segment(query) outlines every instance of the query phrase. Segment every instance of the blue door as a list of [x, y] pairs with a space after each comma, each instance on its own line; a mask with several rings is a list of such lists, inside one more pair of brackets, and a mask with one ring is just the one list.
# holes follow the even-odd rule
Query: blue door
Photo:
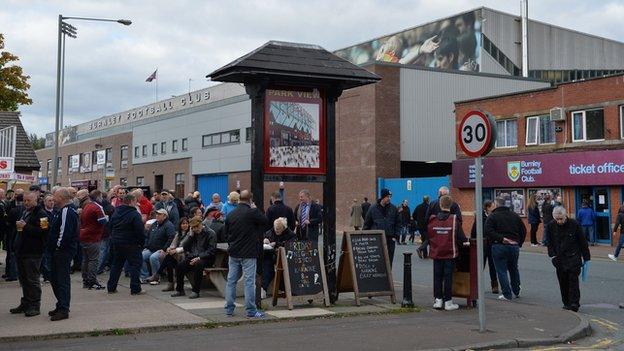
[[609, 187], [584, 187], [576, 189], [576, 201], [575, 201], [577, 212], [582, 206], [583, 202], [588, 203], [594, 210], [596, 214], [596, 218], [594, 228], [597, 243], [611, 244], [611, 234]]
[[211, 201], [212, 195], [217, 192], [221, 197], [221, 201], [223, 202], [227, 201], [227, 195], [229, 194], [228, 185], [228, 174], [217, 174], [215, 175], [201, 175], [197, 177], [198, 190], [200, 193], [205, 206], [207, 206]]

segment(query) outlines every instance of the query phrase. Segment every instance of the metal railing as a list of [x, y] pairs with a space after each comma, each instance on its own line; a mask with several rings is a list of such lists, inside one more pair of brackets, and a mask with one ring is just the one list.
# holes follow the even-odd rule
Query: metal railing
[[8, 157], [15, 158], [16, 149], [16, 145], [17, 127], [15, 126], [11, 126], [0, 130], [0, 157]]

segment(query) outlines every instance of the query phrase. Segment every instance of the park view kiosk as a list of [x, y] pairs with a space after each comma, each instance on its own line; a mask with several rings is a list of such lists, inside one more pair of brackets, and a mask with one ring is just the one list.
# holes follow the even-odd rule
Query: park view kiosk
[[251, 122], [252, 132], [251, 155], [251, 188], [255, 202], [261, 210], [264, 206], [264, 181], [323, 182], [323, 249], [330, 299], [333, 303], [337, 297], [336, 288], [336, 155], [336, 122], [335, 103], [344, 90], [377, 82], [380, 77], [339, 57], [317, 45], [271, 41], [206, 76], [214, 81], [243, 83], [251, 100]]

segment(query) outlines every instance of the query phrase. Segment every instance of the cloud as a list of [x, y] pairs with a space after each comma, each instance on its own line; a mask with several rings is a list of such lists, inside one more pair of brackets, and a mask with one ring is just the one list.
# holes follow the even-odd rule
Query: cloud
[[[155, 98], [153, 85], [144, 81], [158, 67], [159, 99], [186, 93], [190, 77], [193, 90], [208, 86], [205, 75], [270, 40], [282, 40], [318, 44], [329, 50], [334, 50], [481, 6], [485, 6], [511, 13], [519, 13], [519, 1], [435, 0], [340, 1], [332, 0], [302, 1], [298, 0], [236, 1], [168, 1], [164, 0], [114, 1], [57, 0], [53, 1], [4, 0], [0, 12], [0, 22], [6, 38], [7, 49], [21, 58], [20, 64], [30, 76], [32, 105], [21, 107], [23, 122], [27, 130], [42, 135], [54, 129], [58, 15], [131, 19], [134, 23], [129, 27], [113, 23], [70, 21], [78, 30], [78, 38], [66, 41], [65, 122], [75, 124], [152, 102]], [[624, 15], [624, 3], [616, 1], [595, 2], [567, 1], [564, 6], [557, 0], [543, 0], [529, 4], [530, 18], [617, 40], [624, 37], [624, 28], [619, 24]]]

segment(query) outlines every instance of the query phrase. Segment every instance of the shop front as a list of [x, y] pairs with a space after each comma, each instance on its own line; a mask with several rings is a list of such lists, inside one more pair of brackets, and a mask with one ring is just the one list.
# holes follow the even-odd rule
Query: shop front
[[[508, 205], [526, 221], [527, 208], [531, 195], [535, 194], [540, 209], [546, 195], [550, 195], [553, 204], [561, 204], [567, 209], [571, 217], [575, 217], [582, 204], [587, 203], [597, 213], [594, 228], [598, 243], [612, 244], [612, 222], [616, 216], [624, 195], [624, 150], [592, 151], [489, 157], [483, 159], [483, 175], [484, 199], [493, 199], [498, 196], [504, 196], [508, 199]], [[473, 160], [461, 159], [453, 162], [452, 187], [461, 192], [473, 194], [475, 173]], [[461, 208], [473, 208], [474, 197], [470, 196], [457, 196]]]

